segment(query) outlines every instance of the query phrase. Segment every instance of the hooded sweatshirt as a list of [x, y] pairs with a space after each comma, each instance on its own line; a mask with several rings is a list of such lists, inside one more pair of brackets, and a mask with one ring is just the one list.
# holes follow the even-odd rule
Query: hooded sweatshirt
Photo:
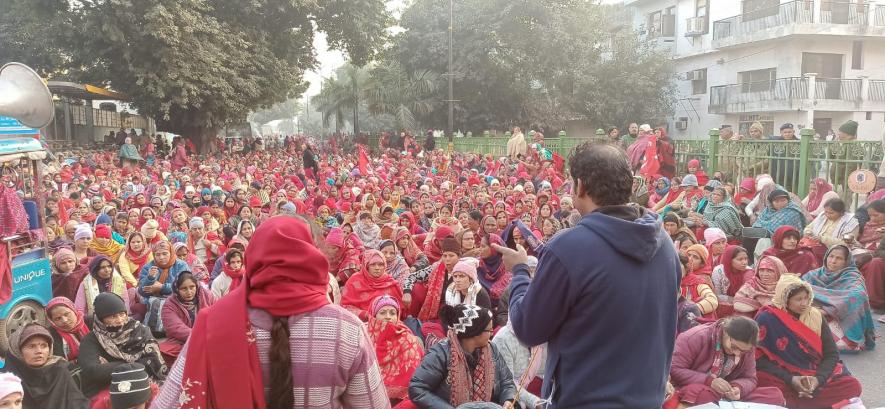
[[534, 280], [530, 281], [526, 265], [513, 266], [514, 277], [511, 286], [510, 317], [516, 336], [529, 347], [548, 342], [548, 356], [542, 398], [549, 398], [553, 389], [552, 408], [627, 408], [646, 409], [659, 408], [663, 400], [676, 335], [677, 297], [682, 267], [671, 241], [663, 229], [661, 217], [644, 209], [628, 206], [608, 206], [584, 216], [578, 225], [555, 236], [542, 251]]

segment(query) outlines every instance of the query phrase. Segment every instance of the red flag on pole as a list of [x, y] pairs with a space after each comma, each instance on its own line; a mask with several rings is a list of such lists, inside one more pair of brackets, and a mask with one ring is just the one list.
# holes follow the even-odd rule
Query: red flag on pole
[[369, 161], [363, 146], [359, 146], [359, 157], [358, 164], [359, 170], [361, 175], [366, 176], [367, 174], [367, 168]]

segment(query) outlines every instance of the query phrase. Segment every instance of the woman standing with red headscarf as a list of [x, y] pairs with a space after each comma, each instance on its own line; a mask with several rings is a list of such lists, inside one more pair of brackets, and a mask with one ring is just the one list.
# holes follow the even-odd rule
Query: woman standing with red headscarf
[[328, 262], [314, 243], [310, 228], [303, 220], [285, 216], [269, 218], [257, 229], [246, 252], [247, 270], [244, 282], [211, 308], [200, 311], [191, 335], [153, 407], [196, 409], [293, 408], [297, 393], [300, 407], [341, 407], [390, 408], [371, 341], [362, 322], [339, 306], [331, 304], [326, 295], [328, 283]]

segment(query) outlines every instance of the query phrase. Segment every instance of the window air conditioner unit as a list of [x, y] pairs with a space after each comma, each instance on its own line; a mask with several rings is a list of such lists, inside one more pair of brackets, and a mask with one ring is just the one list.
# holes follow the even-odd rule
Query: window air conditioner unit
[[706, 25], [706, 16], [698, 16], [698, 17], [687, 18], [685, 37], [691, 37], [700, 36], [706, 33], [707, 30]]
[[675, 126], [677, 130], [683, 130], [681, 131], [687, 130], [688, 125], [688, 121], [686, 120], [680, 120], [675, 122]]
[[693, 70], [686, 73], [686, 79], [689, 81], [701, 80], [705, 80], [706, 78], [706, 74], [705, 70], [701, 69], [697, 70]]

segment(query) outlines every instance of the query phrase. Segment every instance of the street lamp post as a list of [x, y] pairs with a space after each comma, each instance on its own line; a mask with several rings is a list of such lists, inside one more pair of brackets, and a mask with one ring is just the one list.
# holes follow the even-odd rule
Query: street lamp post
[[448, 73], [446, 74], [448, 78], [448, 123], [447, 132], [450, 143], [453, 139], [453, 122], [454, 108], [453, 85], [453, 4], [454, 0], [449, 0], [449, 6], [450, 18], [448, 30]]

